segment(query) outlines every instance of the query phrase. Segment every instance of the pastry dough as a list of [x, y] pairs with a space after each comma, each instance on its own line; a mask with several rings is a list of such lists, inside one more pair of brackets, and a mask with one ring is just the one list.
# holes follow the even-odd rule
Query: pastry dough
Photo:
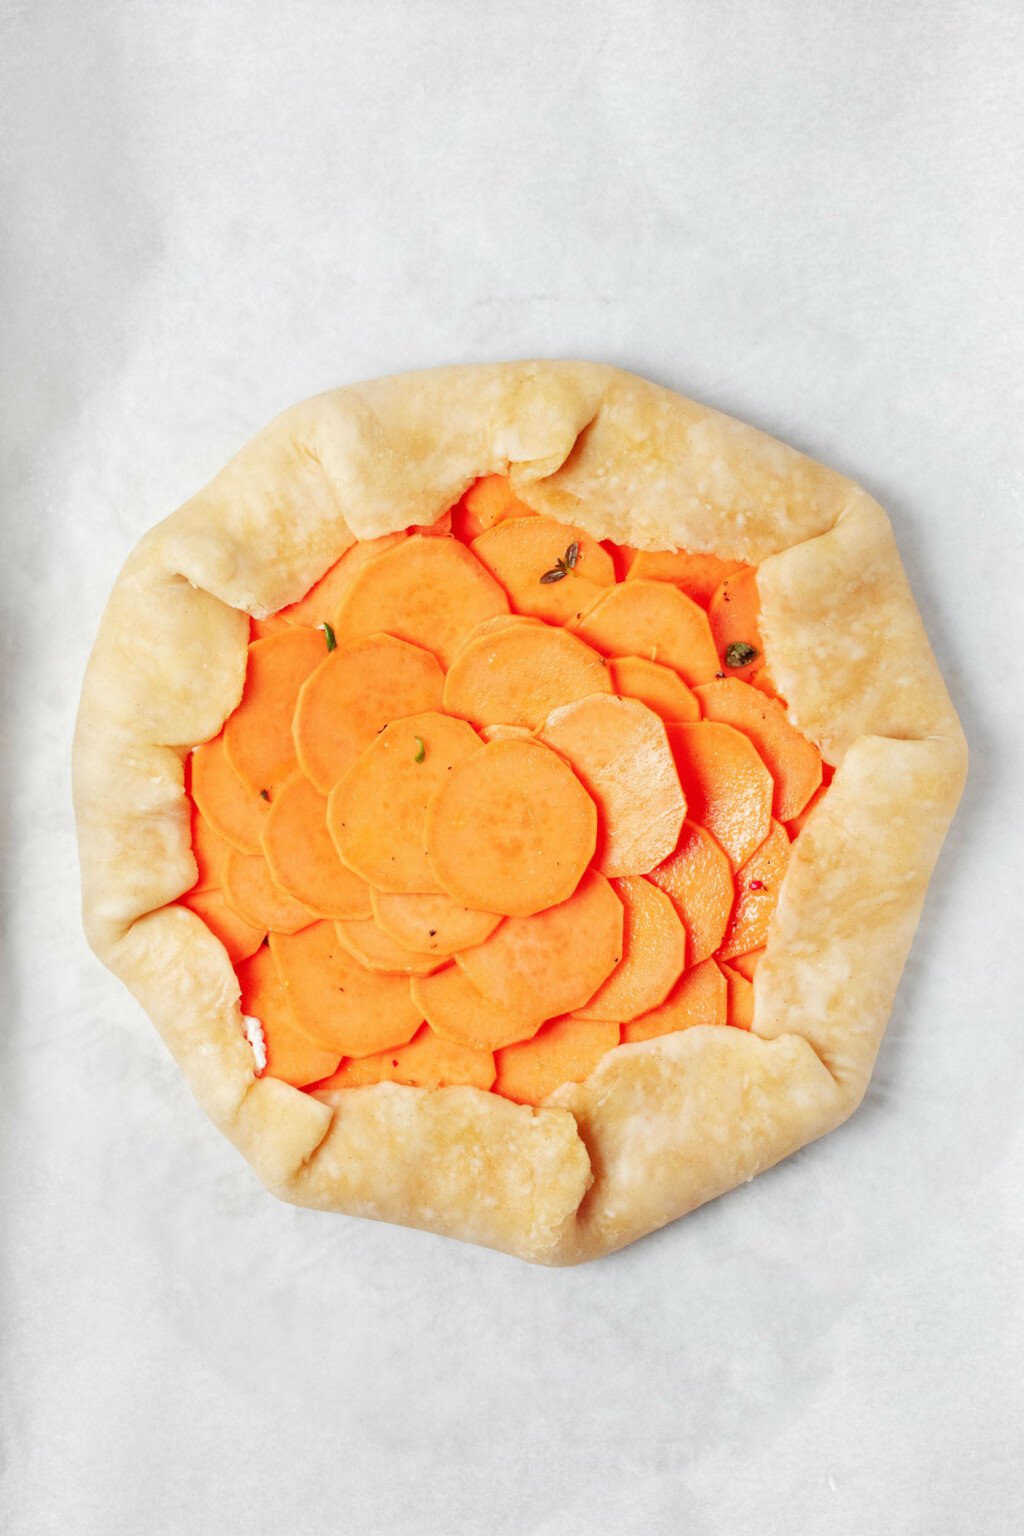
[[[577, 1262], [618, 1248], [745, 1180], [842, 1122], [862, 1098], [936, 858], [963, 784], [967, 748], [918, 616], [884, 511], [858, 486], [751, 428], [632, 375], [588, 362], [536, 362], [436, 369], [336, 390], [291, 409], [250, 442], [207, 487], [141, 540], [115, 585], [86, 675], [76, 735], [74, 777], [87, 936], [100, 957], [126, 983], [154, 1021], [204, 1108], [275, 1194], [291, 1202], [432, 1229], [550, 1265]], [[683, 548], [757, 564], [766, 659], [795, 724], [822, 749], [836, 776], [795, 844], [756, 983], [753, 1031], [700, 1027], [611, 1050], [583, 1084], [564, 1084], [537, 1110], [470, 1087], [422, 1089], [386, 1084], [313, 1095], [256, 1074], [239, 1007], [239, 985], [223, 948], [196, 914], [172, 903], [196, 880], [182, 764], [192, 746], [214, 736], [242, 696], [249, 622], [298, 599], [353, 541], [437, 520], [480, 475], [507, 472], [524, 502], [602, 538], [649, 550]]]

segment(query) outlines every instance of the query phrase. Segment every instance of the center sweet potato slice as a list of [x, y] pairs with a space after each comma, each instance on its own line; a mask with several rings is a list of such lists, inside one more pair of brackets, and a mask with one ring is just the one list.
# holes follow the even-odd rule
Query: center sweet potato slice
[[540, 743], [510, 740], [485, 744], [452, 768], [432, 799], [426, 817], [426, 848], [431, 870], [441, 888], [465, 907], [524, 918], [566, 900], [576, 888], [595, 851], [598, 818], [593, 801], [562, 758]]

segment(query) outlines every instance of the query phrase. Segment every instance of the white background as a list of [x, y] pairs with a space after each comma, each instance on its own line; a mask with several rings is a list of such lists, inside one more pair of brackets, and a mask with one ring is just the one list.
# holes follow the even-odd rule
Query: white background
[[[10, 997], [2, 1017], [2, 1529], [11, 1536], [315, 1536], [622, 1536], [1000, 1535], [1022, 1529], [1022, 731], [1022, 180], [1024, 12], [1016, 0], [724, 3], [405, 0], [3, 0], [3, 525], [0, 566], [10, 620], [2, 681]], [[940, 865], [866, 1105], [848, 1126], [747, 1187], [607, 1262], [553, 1273], [417, 1233], [293, 1211], [272, 1201], [202, 1117], [140, 1011], [86, 951], [79, 929], [68, 759], [76, 690], [105, 597], [128, 548], [281, 407], [328, 386], [416, 365], [531, 355], [591, 356], [627, 366], [752, 421], [859, 479], [889, 507], [921, 608], [973, 745], [970, 787]]]

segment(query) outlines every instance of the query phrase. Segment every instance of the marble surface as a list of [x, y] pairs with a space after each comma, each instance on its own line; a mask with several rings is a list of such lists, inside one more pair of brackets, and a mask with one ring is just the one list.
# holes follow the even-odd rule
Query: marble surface
[[[469, 0], [176, 0], [176, 4], [10, 0], [2, 7], [3, 471], [5, 1004], [0, 1039], [1, 1528], [12, 1536], [270, 1536], [479, 1536], [843, 1536], [1017, 1532], [1022, 1518], [1022, 764], [1022, 117], [1024, 14], [1014, 0], [884, 3]], [[937, 874], [866, 1105], [848, 1126], [754, 1183], [613, 1259], [576, 1271], [546, 1272], [424, 1235], [290, 1210], [273, 1202], [201, 1116], [141, 1013], [85, 949], [79, 928], [67, 757], [80, 675], [108, 589], [131, 544], [283, 405], [335, 383], [441, 361], [586, 354], [625, 365], [746, 418], [857, 477], [885, 503], [974, 751], [970, 786]]]

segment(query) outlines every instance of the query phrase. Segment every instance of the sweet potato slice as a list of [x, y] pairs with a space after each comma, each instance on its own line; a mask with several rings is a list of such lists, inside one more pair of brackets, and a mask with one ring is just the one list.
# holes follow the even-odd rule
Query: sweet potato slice
[[570, 1016], [554, 1019], [545, 1025], [533, 1039], [506, 1047], [495, 1054], [497, 1073], [493, 1086], [495, 1092], [516, 1102], [538, 1106], [563, 1082], [583, 1082], [597, 1066], [604, 1055], [619, 1043], [619, 1025], [609, 1022], [596, 1022]]
[[446, 957], [482, 942], [492, 933], [502, 919], [498, 914], [486, 913], [465, 907], [445, 894], [393, 894], [371, 890], [372, 911], [378, 925], [398, 943], [409, 949]]
[[334, 1052], [320, 1049], [297, 1032], [289, 1016], [284, 989], [269, 948], [261, 947], [255, 954], [238, 965], [237, 974], [241, 989], [241, 1006], [243, 1015], [257, 1019], [262, 1028], [267, 1056], [265, 1074], [301, 1088], [317, 1082], [338, 1067], [338, 1055]]
[[827, 784], [823, 783], [814, 793], [799, 813], [787, 821], [787, 829], [791, 838], [795, 838], [803, 828], [812, 812], [822, 799], [827, 789]]
[[262, 618], [251, 617], [250, 624], [250, 642], [263, 639], [287, 627], [287, 622], [278, 614], [272, 614]]
[[270, 791], [296, 768], [296, 752], [292, 734], [292, 719], [301, 686], [323, 660], [326, 653], [325, 635], [319, 629], [291, 626], [250, 645], [243, 699], [224, 725], [225, 755], [241, 781], [257, 794]]
[[[747, 682], [774, 697], [774, 690], [764, 661], [764, 646], [759, 627], [760, 608], [755, 569], [749, 568], [733, 576], [726, 577], [710, 599], [707, 612], [721, 671], [728, 677]], [[756, 653], [747, 661], [741, 660], [748, 649]]]
[[660, 551], [656, 552], [638, 551], [629, 569], [627, 580], [647, 579], [668, 582], [676, 586], [700, 606], [705, 607], [724, 579], [750, 569], [744, 562], [723, 559], [711, 554], [698, 554], [680, 550], [674, 552]]
[[552, 1018], [585, 1005], [621, 960], [624, 919], [622, 905], [609, 882], [597, 872], [589, 869], [569, 899], [527, 918], [510, 918], [479, 946], [457, 953], [456, 962], [471, 982], [489, 999], [526, 1017]]
[[277, 617], [286, 623], [320, 627], [326, 622], [333, 623], [341, 599], [358, 570], [371, 558], [405, 539], [405, 530], [352, 544], [302, 598], [280, 611]]
[[570, 629], [605, 656], [638, 656], [673, 667], [689, 686], [713, 679], [719, 664], [706, 613], [676, 587], [662, 582], [634, 580], [609, 588], [580, 620], [571, 622]]
[[615, 694], [637, 699], [667, 722], [694, 721], [700, 719], [700, 708], [696, 697], [673, 669], [641, 657], [621, 657], [609, 659], [608, 668]]
[[486, 744], [495, 741], [516, 740], [534, 740], [534, 733], [526, 727], [511, 725], [497, 724], [479, 728], [479, 734]]
[[706, 721], [670, 725], [665, 727], [691, 818], [709, 830], [728, 856], [734, 869], [738, 869], [764, 840], [770, 829], [774, 785], [770, 774], [748, 736], [728, 725]]
[[748, 1030], [752, 1028], [754, 1017], [754, 989], [752, 983], [730, 964], [722, 964], [720, 968], [726, 979], [727, 989], [727, 1023], [731, 1026]]
[[409, 1041], [424, 1019], [410, 999], [408, 978], [373, 973], [358, 963], [339, 942], [333, 922], [319, 921], [291, 936], [270, 934], [270, 945], [285, 991], [290, 1018], [297, 1031], [315, 1045], [341, 1055], [364, 1056]]
[[774, 780], [773, 814], [779, 821], [790, 821], [802, 811], [821, 782], [822, 762], [819, 750], [790, 723], [780, 701], [733, 677], [699, 686], [696, 691], [704, 718], [736, 727], [750, 738]]
[[370, 891], [368, 884], [341, 862], [327, 828], [327, 801], [298, 770], [275, 791], [260, 842], [274, 882], [320, 918], [366, 919], [372, 914]]
[[727, 1022], [727, 980], [712, 958], [687, 970], [660, 1006], [622, 1026], [622, 1043], [636, 1043], [698, 1025], [726, 1026]]
[[514, 740], [486, 744], [454, 765], [436, 791], [426, 815], [426, 851], [436, 883], [456, 901], [470, 908], [523, 918], [565, 901], [575, 890], [594, 853], [598, 834], [595, 804], [560, 755], [537, 743]]
[[720, 951], [721, 958], [725, 959], [764, 947], [769, 925], [777, 904], [779, 893], [790, 855], [790, 844], [786, 829], [774, 820], [768, 836], [738, 871], [736, 877], [736, 901]]
[[365, 563], [344, 594], [336, 614], [337, 639], [342, 642], [384, 631], [432, 652], [446, 668], [470, 629], [485, 619], [508, 611], [508, 602], [500, 586], [466, 547], [456, 540], [415, 535]]
[[262, 827], [269, 808], [267, 801], [245, 784], [234, 771], [225, 753], [224, 732], [195, 749], [190, 759], [192, 799], [211, 830], [228, 844], [241, 852], [253, 854], [259, 851]]
[[490, 475], [478, 479], [467, 491], [452, 511], [452, 527], [454, 535], [469, 543], [486, 530], [506, 519], [533, 515], [533, 509], [516, 497], [506, 476]]
[[728, 964], [732, 969], [747, 980], [754, 981], [758, 965], [764, 953], [764, 949], [760, 948], [731, 958]]
[[614, 563], [601, 544], [581, 529], [543, 516], [531, 516], [503, 520], [473, 540], [472, 551], [503, 588], [516, 612], [557, 624], [582, 615], [615, 579]]
[[686, 932], [671, 900], [664, 892], [642, 877], [613, 880], [613, 887], [623, 906], [624, 918], [622, 960], [585, 1006], [575, 1009], [576, 1018], [620, 1023], [638, 1016], [663, 1002], [685, 967]]
[[221, 887], [221, 865], [232, 845], [227, 842], [216, 832], [193, 804], [191, 808], [191, 847], [197, 866], [197, 879], [192, 889], [197, 891]]
[[597, 868], [608, 877], [643, 875], [669, 855], [676, 846], [686, 807], [662, 718], [637, 700], [609, 695], [594, 695], [554, 710], [537, 737], [566, 759], [594, 802], [598, 812]]
[[400, 893], [421, 893], [442, 890], [427, 851], [426, 827], [427, 809], [434, 795], [458, 779], [458, 770], [470, 756], [484, 749], [475, 731], [466, 722], [437, 712], [427, 712], [394, 722], [379, 733], [332, 790], [328, 802], [328, 828], [342, 861], [379, 890]]
[[595, 693], [611, 694], [612, 687], [607, 668], [596, 652], [566, 630], [532, 622], [502, 626], [470, 640], [459, 652], [447, 673], [444, 689], [444, 709], [479, 726], [498, 724], [517, 725], [532, 730], [539, 728], [553, 709]]
[[433, 653], [386, 634], [375, 634], [342, 644], [326, 656], [301, 689], [294, 715], [294, 738], [299, 761], [307, 777], [321, 793], [327, 794], [383, 727], [396, 720], [441, 707], [444, 676]]
[[346, 1058], [332, 1076], [316, 1084], [316, 1091], [368, 1086], [385, 1081], [416, 1087], [433, 1088], [462, 1085], [487, 1091], [496, 1077], [493, 1053], [455, 1044], [438, 1036], [425, 1024], [408, 1044], [362, 1058]]
[[344, 948], [368, 970], [390, 975], [427, 976], [447, 963], [446, 957], [407, 949], [388, 934], [372, 918], [336, 922], [337, 935]]
[[410, 985], [413, 1000], [435, 1032], [449, 1041], [474, 1048], [491, 1051], [534, 1035], [544, 1019], [540, 1014], [526, 1015], [517, 1009], [507, 1008], [485, 997], [456, 964], [429, 976], [413, 979]]
[[226, 855], [223, 866], [223, 889], [225, 900], [236, 914], [264, 933], [274, 930], [283, 933], [294, 933], [316, 920], [316, 915], [274, 884], [266, 859], [261, 855], [246, 855], [232, 849]]
[[266, 931], [251, 924], [236, 914], [226, 901], [223, 891], [219, 889], [209, 889], [204, 891], [193, 891], [180, 898], [181, 903], [197, 915], [223, 945], [233, 965], [253, 954], [262, 944]]
[[648, 878], [668, 895], [683, 923], [687, 934], [687, 965], [696, 965], [713, 955], [720, 945], [728, 924], [734, 898], [732, 869], [727, 856], [707, 831], [692, 821], [686, 820], [674, 853], [649, 874]]

